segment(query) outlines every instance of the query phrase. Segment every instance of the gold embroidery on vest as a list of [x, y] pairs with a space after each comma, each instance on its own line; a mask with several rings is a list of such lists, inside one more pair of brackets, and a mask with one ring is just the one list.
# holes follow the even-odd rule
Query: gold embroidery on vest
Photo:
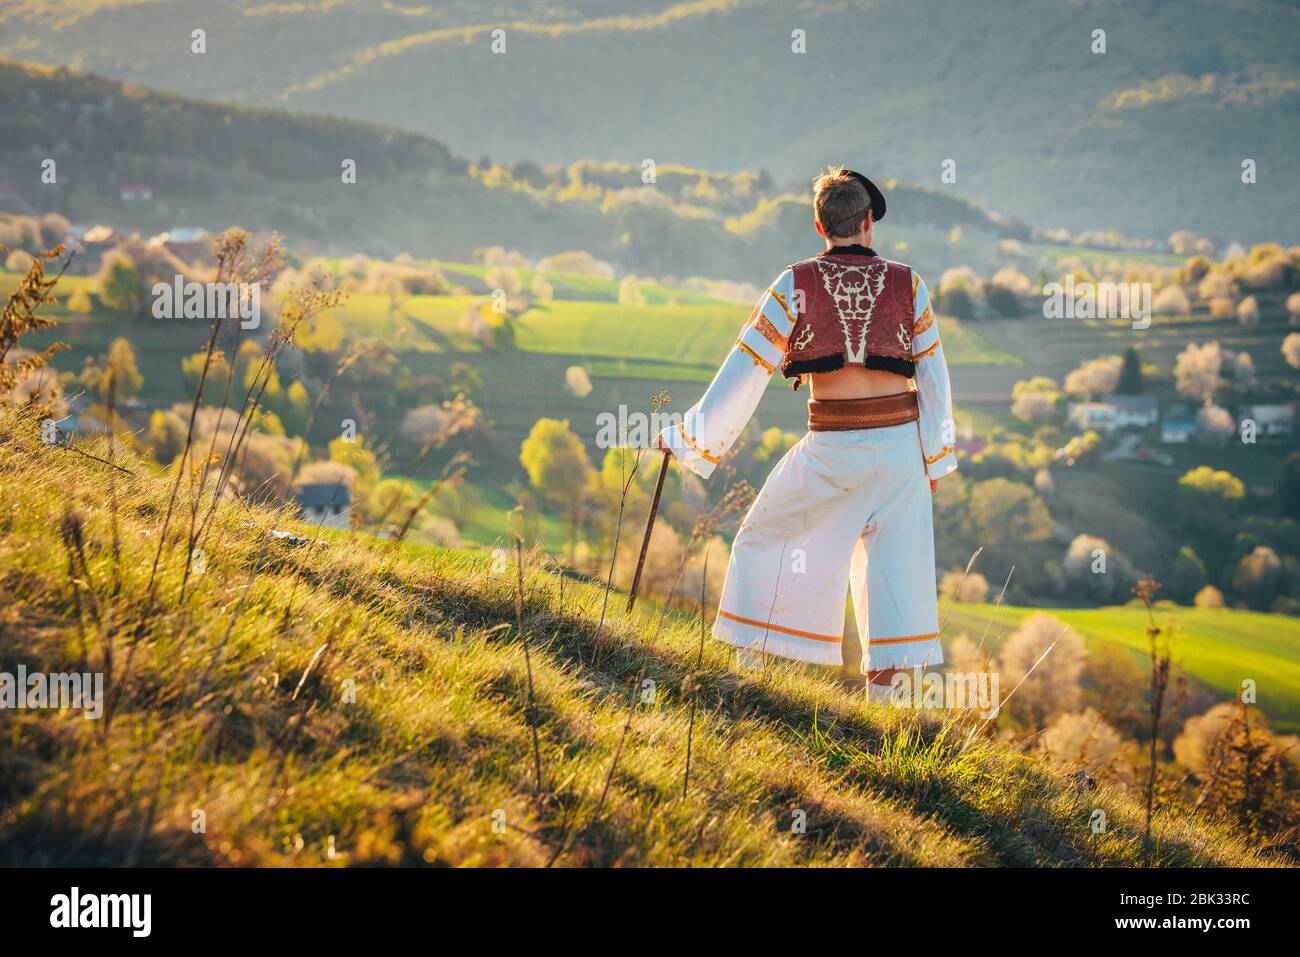
[[[845, 363], [862, 365], [865, 361], [866, 339], [878, 297], [883, 292], [887, 273], [887, 264], [883, 261], [860, 264], [839, 263], [828, 260], [818, 260], [815, 264], [824, 286], [831, 298], [844, 335]], [[854, 343], [853, 323], [861, 323]]]

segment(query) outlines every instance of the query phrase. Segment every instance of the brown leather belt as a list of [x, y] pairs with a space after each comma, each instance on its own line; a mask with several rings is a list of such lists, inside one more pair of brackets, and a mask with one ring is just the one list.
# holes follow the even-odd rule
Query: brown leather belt
[[892, 395], [868, 398], [835, 400], [810, 400], [808, 404], [808, 429], [815, 432], [826, 431], [842, 431], [888, 427], [914, 421], [920, 418], [916, 393], [909, 391]]

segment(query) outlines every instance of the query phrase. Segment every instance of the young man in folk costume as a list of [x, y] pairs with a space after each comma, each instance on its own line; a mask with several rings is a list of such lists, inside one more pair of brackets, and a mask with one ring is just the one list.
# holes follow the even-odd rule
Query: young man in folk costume
[[885, 198], [871, 180], [850, 170], [831, 168], [814, 182], [814, 224], [827, 250], [782, 272], [763, 295], [703, 398], [687, 412], [681, 425], [661, 432], [657, 444], [705, 479], [744, 429], [778, 365], [797, 390], [804, 378], [810, 379], [809, 431], [776, 465], [736, 535], [713, 636], [737, 648], [746, 661], [763, 652], [810, 663], [841, 665], [845, 593], [851, 590], [862, 649], [862, 666], [874, 697], [886, 698], [895, 671], [940, 664], [931, 496], [936, 480], [957, 468], [948, 372], [926, 284], [906, 265], [886, 260], [871, 249], [874, 223], [885, 215]]

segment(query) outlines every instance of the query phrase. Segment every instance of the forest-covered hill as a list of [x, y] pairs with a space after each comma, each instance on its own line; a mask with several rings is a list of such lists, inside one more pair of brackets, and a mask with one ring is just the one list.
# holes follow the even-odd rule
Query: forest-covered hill
[[[640, 165], [584, 162], [562, 166], [525, 162], [506, 167], [467, 161], [430, 137], [348, 119], [200, 102], [63, 69], [39, 68], [0, 59], [0, 210], [62, 212], [74, 222], [106, 221], [120, 229], [148, 234], [182, 226], [201, 226], [215, 232], [235, 223], [253, 230], [278, 230], [296, 247], [326, 252], [469, 259], [475, 249], [500, 244], [536, 257], [580, 248], [629, 271], [682, 277], [696, 275], [764, 281], [787, 264], [816, 250], [806, 185], [781, 184], [762, 173], [725, 174], [665, 164], [651, 186], [643, 183]], [[951, 227], [958, 226], [990, 251], [995, 240], [1026, 235], [1027, 230], [948, 193], [891, 182], [890, 240], [909, 239], [943, 254]], [[123, 183], [149, 186], [151, 199], [124, 201], [119, 191]], [[41, 180], [46, 160], [54, 161], [55, 183]], [[355, 182], [344, 182], [346, 161], [353, 163]], [[959, 255], [980, 260], [969, 244]]]
[[[85, 5], [29, 0], [0, 11], [0, 56], [65, 65], [188, 95], [350, 116], [432, 135], [466, 156], [567, 163], [583, 158], [639, 163], [643, 158], [735, 172], [766, 167], [777, 179], [803, 181], [828, 160], [860, 164], [879, 176], [951, 190], [1036, 224], [1160, 236], [1185, 227], [1244, 242], [1300, 240], [1290, 200], [1300, 163], [1297, 141], [1300, 82], [1294, 50], [1300, 7], [1277, 0], [1163, 2], [1159, 0], [1088, 0], [1052, 8], [1010, 0], [866, 0], [789, 4], [774, 0], [620, 0], [552, 5], [459, 1], [420, 6], [343, 0], [288, 4], [217, 0], [109, 0]], [[1259, 180], [1247, 187], [1240, 180], [1243, 159], [1256, 160]], [[946, 158], [956, 161], [956, 184], [941, 185], [940, 168]], [[207, 55], [191, 53], [193, 30], [205, 30]], [[1097, 52], [1097, 30], [1105, 31], [1105, 53]]]

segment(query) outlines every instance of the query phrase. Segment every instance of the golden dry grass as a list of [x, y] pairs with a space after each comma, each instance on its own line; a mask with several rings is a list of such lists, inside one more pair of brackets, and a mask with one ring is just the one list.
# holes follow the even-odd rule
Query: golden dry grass
[[[157, 610], [142, 607], [171, 481], [149, 463], [118, 453], [134, 477], [40, 440], [36, 422], [0, 413], [0, 670], [108, 670], [112, 716], [94, 722], [69, 711], [31, 710], [0, 712], [0, 862], [7, 864], [337, 865], [342, 864], [529, 865], [1131, 865], [1143, 862], [1142, 809], [1121, 791], [1076, 791], [1066, 773], [970, 731], [963, 719], [885, 709], [800, 666], [776, 665], [761, 673], [736, 673], [721, 646], [709, 642], [698, 673], [699, 620], [680, 615], [652, 645], [650, 612], [611, 622], [596, 669], [592, 665], [601, 589], [550, 574], [538, 556], [526, 556], [524, 626], [531, 653], [544, 788], [535, 789], [524, 651], [515, 627], [516, 567], [503, 557], [402, 546], [361, 535], [323, 534], [272, 509], [223, 503], [205, 549], [206, 565], [179, 605], [185, 523], [174, 523], [159, 566]], [[1225, 831], [1197, 821], [1159, 817], [1154, 864], [1240, 866], [1267, 862]], [[69, 515], [81, 522], [86, 564], [72, 575], [62, 533]], [[691, 703], [697, 693], [690, 791], [681, 795]], [[323, 544], [299, 548], [269, 538], [271, 529], [289, 529]], [[1094, 835], [1088, 821], [1097, 807], [1107, 814], [1107, 832]], [[113, 482], [120, 558], [114, 556]], [[653, 683], [628, 693], [639, 673]]]

